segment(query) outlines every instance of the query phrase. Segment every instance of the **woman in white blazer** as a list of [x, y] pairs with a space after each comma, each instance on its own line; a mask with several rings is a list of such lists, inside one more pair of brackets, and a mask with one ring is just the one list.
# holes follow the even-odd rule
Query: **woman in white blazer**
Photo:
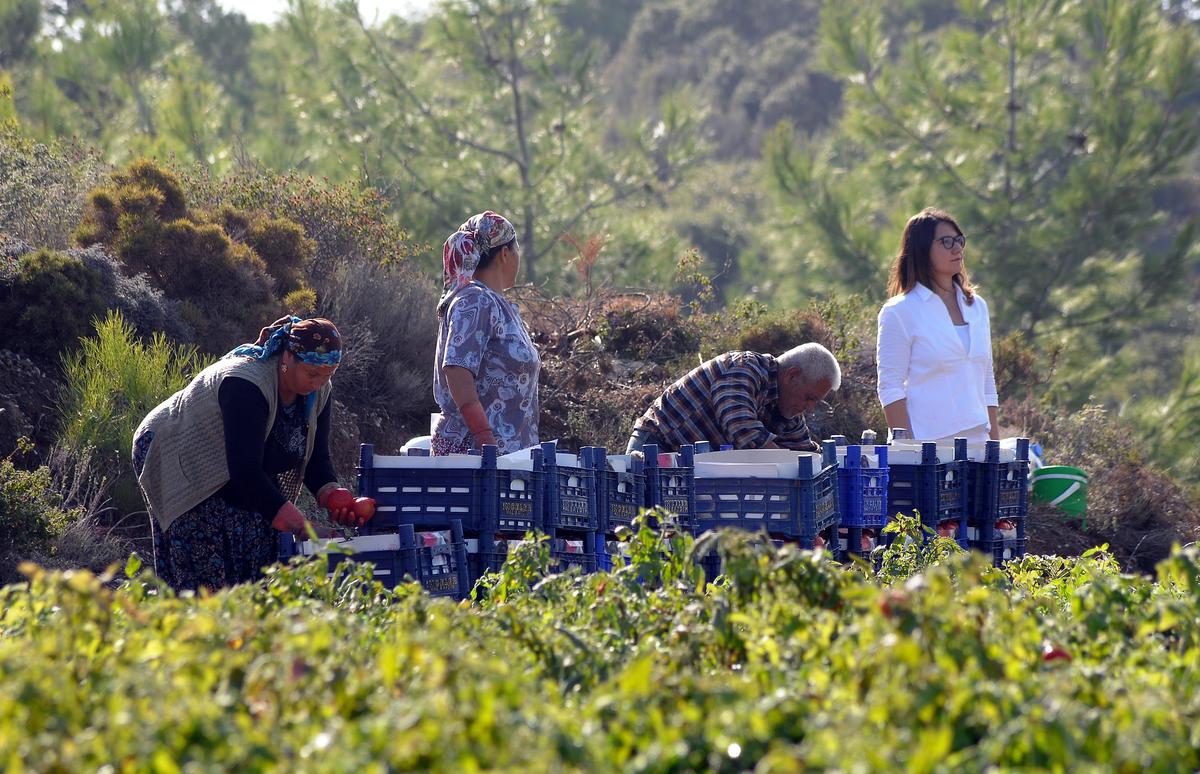
[[965, 436], [971, 443], [999, 438], [997, 418], [998, 399], [994, 376], [989, 316], [986, 302], [973, 290], [964, 263], [966, 239], [955, 220], [944, 211], [928, 208], [910, 218], [902, 234], [899, 250], [891, 269], [888, 288], [890, 297], [878, 314], [877, 362], [878, 394], [889, 428], [908, 428], [916, 440], [942, 440]]

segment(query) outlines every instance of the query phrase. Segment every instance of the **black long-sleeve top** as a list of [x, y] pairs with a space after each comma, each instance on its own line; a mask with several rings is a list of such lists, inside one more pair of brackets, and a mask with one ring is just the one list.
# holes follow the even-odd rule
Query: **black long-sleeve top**
[[[267, 419], [270, 407], [258, 387], [248, 380], [230, 376], [222, 381], [218, 395], [223, 420], [226, 457], [231, 478], [218, 493], [233, 505], [260, 513], [268, 520], [272, 519], [286, 500], [276, 484], [274, 476], [295, 468], [294, 458], [273, 437], [268, 437]], [[332, 400], [329, 400], [319, 415], [313, 451], [304, 472], [304, 484], [314, 495], [323, 485], [336, 480], [329, 454], [328, 445]], [[281, 412], [277, 411], [276, 418], [278, 423]], [[304, 395], [296, 399], [304, 402]]]

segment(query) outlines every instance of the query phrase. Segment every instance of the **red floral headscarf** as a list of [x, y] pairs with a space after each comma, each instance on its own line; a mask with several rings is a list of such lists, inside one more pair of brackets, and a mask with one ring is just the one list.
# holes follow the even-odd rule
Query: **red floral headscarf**
[[472, 281], [475, 272], [484, 253], [496, 247], [507, 244], [516, 238], [515, 228], [510, 221], [490, 210], [471, 217], [454, 232], [446, 241], [443, 248], [443, 268], [444, 294], [438, 305], [439, 315], [443, 312], [446, 305], [452, 296]]

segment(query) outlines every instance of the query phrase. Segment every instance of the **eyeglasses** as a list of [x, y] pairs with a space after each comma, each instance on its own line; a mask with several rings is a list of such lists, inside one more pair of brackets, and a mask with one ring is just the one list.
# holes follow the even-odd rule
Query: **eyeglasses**
[[935, 241], [940, 242], [944, 249], [949, 250], [953, 249], [954, 245], [957, 244], [961, 247], [965, 248], [967, 240], [966, 236], [961, 234], [957, 236], [945, 236], [936, 238]]

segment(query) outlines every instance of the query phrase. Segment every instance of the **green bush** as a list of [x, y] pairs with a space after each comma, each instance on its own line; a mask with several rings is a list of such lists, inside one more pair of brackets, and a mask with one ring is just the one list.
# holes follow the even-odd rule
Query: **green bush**
[[297, 223], [315, 246], [312, 258], [305, 267], [308, 283], [323, 296], [322, 280], [333, 276], [340, 266], [374, 266], [402, 263], [419, 253], [431, 251], [428, 244], [414, 241], [406, 230], [397, 223], [386, 200], [378, 191], [352, 183], [335, 185], [298, 173], [277, 171], [259, 167], [244, 167], [222, 177], [214, 178], [207, 167], [197, 165], [180, 171], [179, 176], [187, 197], [197, 209], [218, 210], [224, 207]]
[[161, 333], [154, 335], [147, 343], [138, 339], [132, 326], [118, 312], [110, 312], [105, 319], [96, 323], [96, 335], [81, 342], [81, 347], [64, 358], [63, 367], [66, 379], [61, 443], [68, 448], [80, 450], [92, 447], [103, 455], [109, 468], [116, 505], [124, 512], [140, 509], [141, 501], [132, 478], [130, 455], [134, 430], [148, 412], [162, 401], [183, 387], [205, 364], [194, 347], [181, 347], [173, 344]]
[[53, 490], [50, 472], [45, 466], [29, 471], [16, 468], [10, 459], [0, 459], [0, 582], [11, 582], [14, 578], [13, 566], [17, 561], [48, 550], [53, 541], [62, 534], [76, 514], [63, 512], [61, 498]]
[[0, 325], [16, 348], [35, 358], [44, 361], [51, 360], [90, 332], [93, 318], [104, 310], [101, 275], [77, 258], [47, 249], [21, 255], [10, 284], [0, 290]]
[[[312, 244], [297, 224], [225, 207], [198, 213], [189, 212], [179, 178], [171, 171], [144, 159], [113, 175], [111, 185], [92, 191], [86, 215], [75, 236], [80, 245], [102, 245], [112, 250], [130, 275], [144, 274], [155, 287], [182, 304], [180, 315], [194, 332], [195, 341], [209, 353], [219, 353], [245, 341], [265, 323], [279, 316], [281, 306], [300, 306], [312, 298], [306, 293], [283, 303], [283, 296], [307, 289], [301, 272], [312, 253]], [[254, 249], [256, 245], [266, 250], [268, 261]]]

